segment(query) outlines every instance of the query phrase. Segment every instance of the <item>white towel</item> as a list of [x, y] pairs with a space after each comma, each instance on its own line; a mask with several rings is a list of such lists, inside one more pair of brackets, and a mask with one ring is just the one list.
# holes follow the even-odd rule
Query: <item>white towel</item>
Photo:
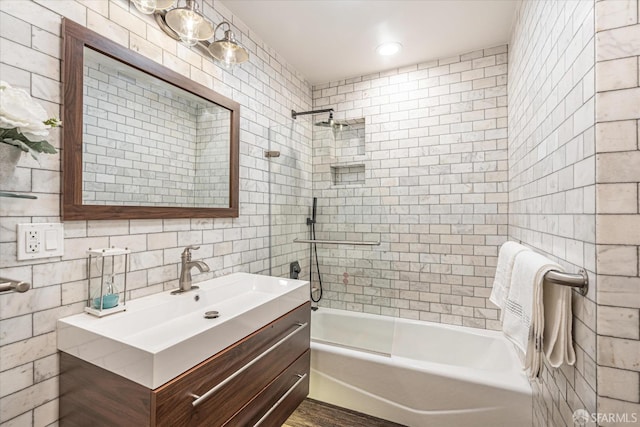
[[574, 365], [576, 358], [572, 338], [572, 309], [571, 302], [572, 288], [550, 283], [545, 283], [543, 292], [544, 310], [544, 354], [552, 367], [559, 367], [564, 363], [570, 365]]
[[550, 270], [557, 270], [562, 271], [561, 267], [547, 258], [532, 251], [523, 251], [516, 255], [505, 310], [504, 319], [502, 327], [505, 334], [516, 346], [527, 370], [530, 378], [535, 378], [539, 375], [541, 367], [541, 359], [543, 347], [544, 316], [543, 301], [543, 285], [544, 275]]
[[529, 249], [518, 243], [511, 241], [507, 241], [500, 247], [494, 280], [492, 290], [489, 300], [501, 309], [501, 321], [504, 317], [505, 305], [509, 290], [514, 262], [517, 255], [521, 252]]

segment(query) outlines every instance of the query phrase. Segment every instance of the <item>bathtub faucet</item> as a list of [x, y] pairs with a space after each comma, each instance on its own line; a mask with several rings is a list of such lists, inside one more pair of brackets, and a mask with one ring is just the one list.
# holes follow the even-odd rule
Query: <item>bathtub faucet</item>
[[194, 289], [198, 289], [198, 286], [192, 286], [192, 281], [191, 270], [195, 267], [201, 272], [209, 272], [210, 270], [208, 265], [202, 261], [191, 261], [191, 250], [198, 250], [200, 246], [187, 246], [182, 253], [181, 258], [181, 270], [179, 282], [179, 289], [171, 292], [171, 294], [177, 294], [190, 291]]

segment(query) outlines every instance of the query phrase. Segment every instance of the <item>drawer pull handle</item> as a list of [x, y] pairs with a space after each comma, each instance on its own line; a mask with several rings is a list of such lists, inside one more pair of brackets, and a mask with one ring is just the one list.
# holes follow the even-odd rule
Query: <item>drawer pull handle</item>
[[287, 397], [288, 395], [292, 393], [297, 386], [307, 377], [307, 373], [301, 375], [299, 374], [297, 375], [298, 379], [280, 398], [253, 426], [256, 427], [260, 425]]
[[303, 323], [296, 323], [297, 328], [281, 339], [269, 348], [238, 370], [201, 396], [193, 394], [189, 395], [195, 399], [192, 403], [193, 407], [196, 407], [202, 403], [212, 395], [242, 373], [278, 347], [290, 338], [308, 326], [308, 322]]

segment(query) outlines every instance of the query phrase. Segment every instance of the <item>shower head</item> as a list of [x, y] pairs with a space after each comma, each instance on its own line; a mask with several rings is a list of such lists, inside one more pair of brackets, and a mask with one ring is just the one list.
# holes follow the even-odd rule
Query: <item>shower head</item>
[[328, 120], [315, 123], [315, 126], [324, 127], [329, 127], [334, 129], [332, 130], [341, 130], [349, 125], [345, 123], [338, 123], [334, 121], [333, 115], [333, 111], [332, 107], [327, 109], [317, 110], [302, 112], [297, 112], [294, 110], [291, 111], [294, 121], [299, 115], [316, 114], [322, 113], [329, 112], [329, 116]]
[[315, 123], [315, 126], [324, 127], [329, 127], [334, 129], [335, 130], [341, 130], [348, 126], [348, 124], [344, 123], [339, 123], [334, 120], [332, 110], [329, 114], [329, 118], [325, 121], [323, 121]]

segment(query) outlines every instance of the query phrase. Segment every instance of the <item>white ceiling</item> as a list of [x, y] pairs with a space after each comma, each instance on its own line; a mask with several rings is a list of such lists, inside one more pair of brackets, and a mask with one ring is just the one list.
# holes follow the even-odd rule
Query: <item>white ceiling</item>
[[[307, 78], [310, 83], [315, 84], [344, 79], [414, 64], [507, 43], [517, 0], [222, 0], [225, 6]], [[387, 41], [399, 41], [403, 46], [402, 52], [391, 57], [381, 57], [375, 53], [376, 46]]]

